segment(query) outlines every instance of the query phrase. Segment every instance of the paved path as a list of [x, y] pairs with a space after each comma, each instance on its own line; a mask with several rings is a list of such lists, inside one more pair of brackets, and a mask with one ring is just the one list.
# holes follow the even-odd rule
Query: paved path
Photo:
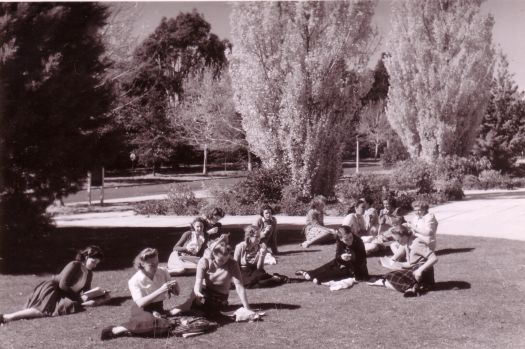
[[[480, 191], [466, 191], [466, 199], [434, 207], [430, 210], [436, 215], [439, 223], [438, 234], [460, 235], [490, 237], [494, 237], [525, 241], [525, 189], [518, 190]], [[136, 215], [133, 211], [95, 213], [60, 216], [54, 217], [58, 227], [179, 227], [188, 226], [194, 216], [148, 216]], [[305, 223], [305, 217], [277, 216], [279, 224], [282, 228], [300, 229]], [[251, 223], [255, 216], [227, 216], [220, 221], [226, 226], [243, 226]], [[343, 217], [334, 217], [326, 216], [325, 220], [326, 224], [335, 226], [341, 223]], [[118, 199], [122, 202], [132, 200]]]

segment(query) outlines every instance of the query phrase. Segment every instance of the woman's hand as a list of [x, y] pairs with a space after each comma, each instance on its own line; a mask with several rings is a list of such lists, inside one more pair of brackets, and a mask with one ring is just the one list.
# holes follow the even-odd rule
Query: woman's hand
[[415, 278], [418, 282], [420, 282], [422, 278], [422, 272], [418, 269], [414, 271], [413, 274]]
[[345, 253], [341, 254], [341, 259], [345, 261], [350, 261], [352, 256], [352, 255], [348, 253]]
[[168, 287], [168, 292], [169, 292], [175, 295], [179, 295], [180, 291], [179, 285], [178, 285], [177, 281], [174, 280], [167, 283]]

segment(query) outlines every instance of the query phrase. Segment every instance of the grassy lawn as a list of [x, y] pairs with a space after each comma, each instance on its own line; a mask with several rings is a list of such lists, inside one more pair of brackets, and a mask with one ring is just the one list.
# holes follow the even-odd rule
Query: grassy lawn
[[[142, 246], [151, 245], [160, 249], [161, 257], [165, 259], [180, 232], [160, 229], [143, 230], [103, 229], [59, 229], [45, 245], [34, 246], [35, 261], [14, 266], [15, 274], [0, 275], [0, 312], [9, 312], [19, 309], [36, 284], [58, 271], [73, 252], [59, 246], [77, 247], [96, 241], [105, 249], [107, 256], [94, 276], [94, 284], [109, 288], [117, 299], [113, 305], [90, 309], [83, 313], [62, 317], [13, 322], [0, 328], [0, 348], [123, 348], [213, 347], [236, 348], [259, 347], [348, 348], [524, 348], [525, 342], [525, 243], [506, 240], [451, 236], [439, 236], [438, 247], [439, 262], [436, 268], [437, 290], [419, 298], [405, 299], [399, 293], [369, 286], [363, 283], [346, 290], [331, 292], [324, 286], [317, 286], [309, 282], [292, 283], [271, 289], [248, 290], [249, 301], [255, 306], [267, 310], [263, 322], [226, 324], [213, 333], [191, 338], [121, 338], [106, 342], [99, 341], [100, 330], [110, 324], [118, 324], [127, 320], [131, 302], [127, 289], [127, 279], [135, 272], [130, 266], [132, 257]], [[316, 267], [333, 257], [333, 246], [328, 245], [302, 250], [298, 245], [300, 237], [297, 232], [282, 232], [287, 238], [281, 249], [278, 265], [266, 267], [268, 272], [277, 272], [292, 276], [295, 270]], [[193, 283], [193, 277], [179, 277], [184, 295], [189, 293]], [[370, 274], [383, 273], [376, 256], [368, 261]], [[240, 302], [233, 291], [229, 302], [236, 307]], [[168, 303], [175, 304], [181, 299], [172, 298]], [[241, 231], [234, 231], [234, 237], [238, 239]], [[41, 270], [48, 274], [29, 274]]]

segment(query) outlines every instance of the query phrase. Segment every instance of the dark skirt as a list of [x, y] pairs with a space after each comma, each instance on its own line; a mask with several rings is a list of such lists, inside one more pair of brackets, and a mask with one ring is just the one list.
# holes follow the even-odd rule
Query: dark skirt
[[342, 264], [341, 264], [335, 259], [315, 269], [307, 272], [312, 279], [316, 279], [320, 282], [325, 282], [333, 280], [335, 281], [355, 276], [351, 268]]
[[158, 302], [150, 304], [142, 308], [139, 307], [133, 302], [131, 309], [130, 320], [122, 325], [124, 327], [133, 334], [141, 336], [148, 336], [157, 337], [169, 335], [170, 325], [168, 320], [164, 318], [159, 318], [153, 315], [153, 311], [162, 314], [165, 312], [163, 308], [163, 302]]
[[241, 269], [242, 280], [242, 284], [247, 288], [251, 288], [264, 287], [266, 286], [268, 280], [272, 279], [272, 276], [262, 269], [257, 269], [256, 267], [248, 266], [242, 266]]
[[224, 294], [205, 287], [203, 287], [201, 291], [205, 298], [201, 300], [196, 299], [193, 301], [192, 308], [198, 310], [202, 311], [206, 313], [217, 314], [222, 310], [228, 305], [228, 300], [229, 294]]
[[41, 283], [36, 286], [32, 294], [27, 301], [25, 305], [25, 309], [33, 308], [38, 310], [46, 316], [56, 316], [70, 314], [82, 311], [83, 309], [80, 302], [69, 299], [59, 287], [58, 283], [52, 280], [48, 280]]

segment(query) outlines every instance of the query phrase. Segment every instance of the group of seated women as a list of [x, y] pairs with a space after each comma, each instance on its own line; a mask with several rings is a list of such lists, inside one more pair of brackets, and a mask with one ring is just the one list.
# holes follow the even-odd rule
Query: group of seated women
[[[219, 315], [228, 303], [228, 297], [232, 282], [246, 313], [254, 314], [247, 299], [246, 288], [266, 287], [286, 283], [289, 279], [284, 275], [267, 273], [264, 269], [266, 257], [269, 253], [277, 254], [277, 223], [270, 206], [264, 206], [254, 223], [244, 229], [244, 240], [235, 246], [233, 257], [228, 234], [221, 234], [220, 219], [224, 217], [223, 209], [216, 208], [207, 215], [193, 219], [190, 231], [184, 233], [176, 244], [165, 268], [159, 266], [159, 254], [155, 248], [145, 248], [136, 256], [133, 263], [137, 271], [127, 282], [133, 301], [129, 320], [118, 325], [111, 325], [102, 330], [101, 339], [105, 340], [127, 335], [152, 336], [168, 335], [174, 323], [169, 318], [195, 310], [210, 317]], [[433, 266], [438, 260], [435, 254], [437, 222], [425, 202], [414, 202], [415, 219], [407, 224], [388, 200], [383, 202], [384, 207], [378, 215], [365, 200], [359, 200], [352, 213], [344, 217], [342, 225], [336, 229], [324, 227], [323, 218], [325, 201], [323, 197], [316, 197], [312, 202], [304, 232], [306, 240], [301, 246], [308, 247], [312, 244], [335, 239], [335, 258], [313, 270], [300, 270], [296, 273], [317, 284], [349, 279], [357, 281], [369, 281], [370, 285], [382, 286], [402, 292], [408, 297], [418, 295], [422, 287], [434, 283]], [[91, 289], [92, 273], [104, 255], [98, 246], [89, 246], [78, 253], [76, 260], [67, 264], [60, 274], [37, 285], [23, 310], [7, 314], [0, 314], [0, 324], [16, 320], [75, 313], [87, 306], [102, 305], [110, 299], [109, 295], [89, 301], [84, 293]], [[373, 280], [369, 276], [367, 266], [367, 253], [391, 248], [393, 252], [392, 260], [399, 268]], [[167, 312], [163, 303], [170, 295], [179, 296], [179, 284], [171, 279], [171, 275], [195, 275], [194, 286], [189, 298]]]

